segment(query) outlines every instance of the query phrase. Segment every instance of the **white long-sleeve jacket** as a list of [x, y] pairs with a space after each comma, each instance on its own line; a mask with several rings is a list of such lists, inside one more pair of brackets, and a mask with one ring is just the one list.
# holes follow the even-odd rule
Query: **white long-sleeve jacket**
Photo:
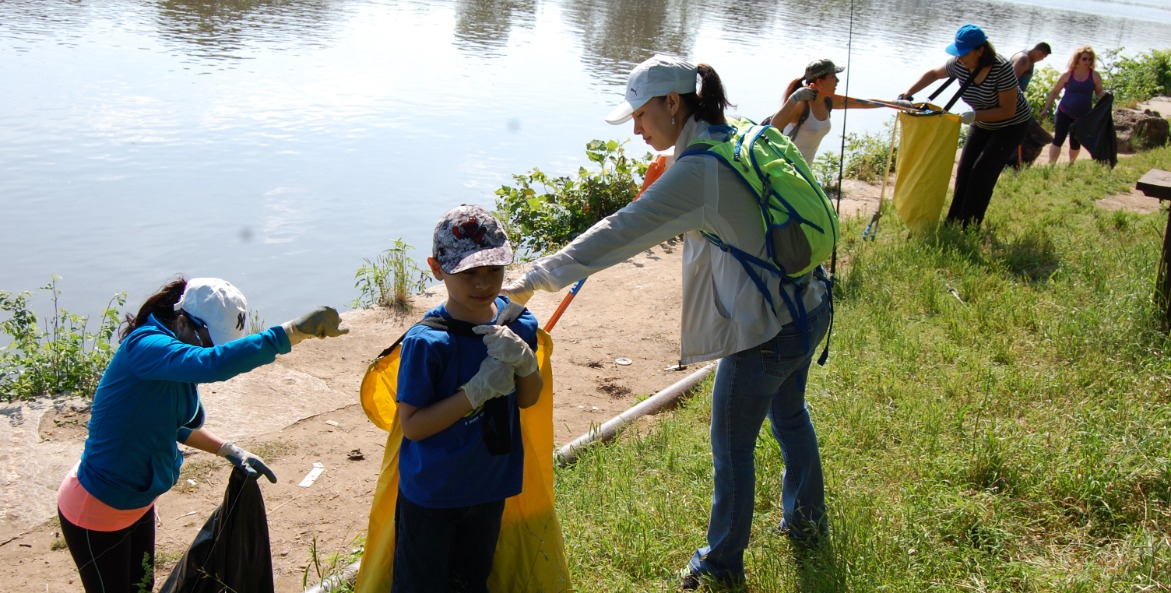
[[757, 270], [769, 284], [775, 306], [770, 306], [739, 262], [730, 253], [720, 250], [696, 231], [714, 233], [725, 242], [762, 259], [767, 259], [761, 214], [753, 196], [737, 175], [713, 158], [696, 156], [678, 159], [697, 137], [712, 137], [709, 123], [689, 118], [674, 148], [676, 161], [634, 202], [599, 222], [555, 254], [536, 260], [526, 272], [524, 283], [535, 289], [555, 292], [591, 274], [621, 262], [657, 244], [683, 233], [685, 238], [682, 266], [681, 364], [711, 360], [754, 347], [775, 336], [792, 318], [779, 292], [784, 289], [794, 301], [799, 293], [807, 311], [817, 307], [827, 296], [824, 283], [811, 280], [812, 273], [795, 283], [782, 283], [780, 278], [766, 271]]

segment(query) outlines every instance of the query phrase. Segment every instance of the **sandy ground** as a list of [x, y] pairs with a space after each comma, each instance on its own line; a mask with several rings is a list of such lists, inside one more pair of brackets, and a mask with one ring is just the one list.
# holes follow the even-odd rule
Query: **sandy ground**
[[[325, 341], [309, 340], [271, 365], [232, 380], [202, 387], [211, 429], [265, 456], [281, 482], [262, 485], [269, 523], [277, 592], [299, 591], [320, 579], [311, 565], [313, 547], [321, 557], [348, 550], [364, 532], [387, 435], [367, 421], [357, 400], [359, 383], [367, 365], [426, 309], [442, 300], [443, 293], [437, 290], [415, 298], [416, 312], [399, 316], [376, 310], [351, 311], [342, 315], [350, 335]], [[590, 278], [554, 330], [555, 435], [561, 446], [633, 405], [638, 399], [666, 388], [696, 369], [668, 370], [678, 362], [681, 242], [672, 240]], [[74, 398], [0, 407], [0, 483], [4, 492], [0, 509], [0, 591], [81, 592], [72, 561], [60, 538], [55, 509], [56, 486], [81, 453], [88, 413], [85, 402]], [[190, 450], [181, 482], [157, 502], [158, 583], [162, 582], [222, 497], [230, 467], [210, 454]], [[869, 216], [878, 208], [880, 187], [847, 181], [842, 204], [843, 216]], [[564, 294], [537, 293], [528, 305], [544, 324]], [[1112, 198], [1120, 208], [1157, 210], [1158, 201], [1138, 195]], [[316, 463], [324, 464], [325, 472], [308, 488], [297, 485]], [[617, 364], [619, 358], [631, 359], [629, 365]]]

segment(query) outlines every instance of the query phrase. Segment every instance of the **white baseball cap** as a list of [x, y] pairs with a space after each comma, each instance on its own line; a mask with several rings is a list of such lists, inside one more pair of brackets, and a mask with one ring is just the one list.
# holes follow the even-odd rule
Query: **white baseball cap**
[[248, 308], [244, 294], [227, 281], [216, 278], [195, 278], [187, 281], [186, 287], [181, 297], [174, 307], [175, 312], [181, 310], [207, 326], [209, 335], [214, 345], [222, 345], [245, 336], [246, 332]]
[[629, 76], [624, 101], [616, 106], [605, 119], [610, 124], [621, 124], [630, 120], [634, 111], [641, 107], [654, 97], [665, 96], [672, 92], [680, 94], [696, 93], [698, 69], [694, 64], [671, 56], [658, 54], [633, 68]]

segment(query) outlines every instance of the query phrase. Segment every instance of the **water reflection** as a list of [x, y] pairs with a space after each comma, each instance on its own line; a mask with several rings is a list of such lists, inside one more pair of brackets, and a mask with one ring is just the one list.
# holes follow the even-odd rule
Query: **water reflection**
[[636, 0], [625, 2], [617, 2], [610, 0], [590, 0], [571, 3], [566, 9], [568, 20], [581, 37], [582, 61], [590, 72], [607, 83], [624, 85], [630, 69], [656, 52], [685, 56], [691, 53], [703, 14], [691, 8], [692, 2], [664, 0]]
[[263, 45], [275, 50], [298, 45], [310, 46], [327, 44], [336, 33], [334, 26], [338, 17], [342, 16], [344, 3], [327, 0], [163, 0], [157, 3], [157, 20], [159, 36], [162, 40], [174, 43], [178, 52], [185, 57], [200, 60], [237, 60], [250, 58]]
[[463, 51], [477, 56], [490, 57], [501, 57], [503, 53], [502, 48], [506, 47], [513, 27], [533, 27], [537, 8], [537, 0], [458, 0], [456, 4], [456, 19], [454, 33], [457, 47]]

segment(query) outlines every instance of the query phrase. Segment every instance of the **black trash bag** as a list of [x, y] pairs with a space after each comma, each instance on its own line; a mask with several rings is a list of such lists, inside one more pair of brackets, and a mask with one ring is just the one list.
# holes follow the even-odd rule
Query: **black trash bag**
[[1113, 117], [1113, 98], [1112, 93], [1107, 92], [1097, 103], [1090, 112], [1076, 120], [1070, 127], [1070, 132], [1091, 154], [1095, 160], [1107, 164], [1112, 168], [1117, 164], [1117, 140]]
[[274, 586], [269, 534], [264, 504], [256, 477], [249, 478], [242, 470], [235, 468], [231, 474], [223, 502], [212, 514], [195, 538], [192, 544], [161, 588], [159, 593], [274, 593]]
[[1045, 147], [1052, 143], [1053, 135], [1047, 132], [1035, 118], [1031, 118], [1026, 134], [1018, 151], [1012, 152], [1006, 165], [1018, 169], [1025, 165], [1030, 165], [1039, 157]]

